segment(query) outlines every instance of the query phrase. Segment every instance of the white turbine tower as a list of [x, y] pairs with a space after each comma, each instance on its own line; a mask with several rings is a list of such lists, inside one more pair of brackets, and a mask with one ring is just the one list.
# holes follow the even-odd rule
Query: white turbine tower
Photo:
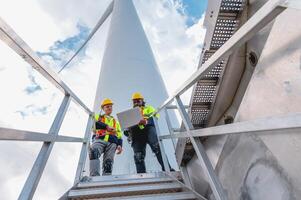
[[[114, 102], [114, 113], [122, 111], [131, 107], [131, 96], [133, 92], [141, 92], [144, 96], [147, 103], [157, 107], [168, 97], [164, 83], [161, 76], [152, 51], [134, 6], [132, 0], [115, 0], [111, 19], [110, 26], [103, 59], [100, 74], [95, 100], [94, 109], [96, 113], [100, 111], [100, 103], [103, 98], [111, 98]], [[114, 174], [127, 173], [135, 173], [135, 168], [132, 149], [124, 137], [124, 150], [123, 154], [115, 157]], [[149, 148], [146, 155], [146, 166], [148, 171], [152, 171], [160, 169], [159, 165]], [[160, 125], [161, 130], [166, 130], [165, 133], [167, 133], [167, 128]], [[172, 154], [167, 155], [173, 164]], [[172, 148], [170, 143], [167, 148]]]

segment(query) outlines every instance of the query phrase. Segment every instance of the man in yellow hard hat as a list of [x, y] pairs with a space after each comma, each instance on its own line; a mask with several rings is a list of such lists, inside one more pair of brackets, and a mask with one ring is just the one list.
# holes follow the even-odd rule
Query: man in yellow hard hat
[[[101, 107], [104, 112], [104, 115], [96, 114], [95, 119], [94, 133], [92, 139], [92, 143], [89, 154], [90, 160], [90, 176], [100, 176], [100, 163], [99, 158], [103, 153], [103, 157], [102, 174], [105, 175], [111, 175], [112, 173], [114, 159], [115, 153], [121, 154], [122, 150], [122, 135], [121, 128], [119, 122], [115, 118], [111, 116], [113, 109], [113, 102], [109, 99], [104, 99], [102, 102]], [[104, 130], [104, 125], [106, 127]]]
[[157, 136], [156, 130], [154, 122], [154, 118], [159, 118], [159, 114], [156, 114], [156, 109], [150, 105], [146, 105], [144, 98], [140, 93], [134, 93], [132, 96], [133, 107], [140, 107], [141, 113], [144, 119], [140, 121], [138, 125], [131, 128], [125, 134], [129, 137], [131, 137], [133, 152], [134, 150], [134, 159], [136, 167], [137, 173], [146, 173], [145, 160], [146, 149], [146, 145], [149, 144], [153, 152], [156, 156], [159, 163], [163, 171], [165, 170]]

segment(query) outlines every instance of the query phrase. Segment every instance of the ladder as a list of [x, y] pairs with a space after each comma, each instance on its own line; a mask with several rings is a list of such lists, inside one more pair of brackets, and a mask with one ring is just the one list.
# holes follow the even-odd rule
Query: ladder
[[179, 172], [171, 172], [170, 175], [166, 173], [162, 172], [157, 172], [153, 173], [138, 174], [128, 175], [115, 175], [107, 176], [89, 177], [85, 177], [77, 184], [68, 191], [61, 199], [62, 200], [94, 199], [108, 199], [113, 200], [117, 199], [128, 200], [148, 200], [152, 199], [161, 200], [189, 200], [198, 199], [196, 194], [186, 187], [181, 182], [182, 178]]

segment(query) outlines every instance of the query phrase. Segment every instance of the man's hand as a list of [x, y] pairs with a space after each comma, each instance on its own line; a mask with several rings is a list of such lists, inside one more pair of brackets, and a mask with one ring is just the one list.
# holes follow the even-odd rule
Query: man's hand
[[146, 125], [147, 124], [147, 120], [146, 119], [142, 119], [141, 121], [140, 119], [139, 125]]
[[116, 129], [112, 127], [109, 126], [108, 125], [106, 130], [109, 132], [111, 132], [115, 133], [116, 131]]
[[122, 147], [123, 146], [118, 145], [116, 150], [116, 154], [121, 154], [123, 150]]

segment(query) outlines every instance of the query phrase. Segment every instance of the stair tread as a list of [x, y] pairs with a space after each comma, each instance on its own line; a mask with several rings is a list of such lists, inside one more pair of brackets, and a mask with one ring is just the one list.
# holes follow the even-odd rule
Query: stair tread
[[170, 182], [174, 181], [171, 178], [167, 177], [161, 177], [159, 178], [152, 178], [134, 179], [125, 179], [119, 180], [101, 181], [96, 181], [80, 182], [77, 186], [76, 188], [81, 189], [81, 188], [100, 187], [118, 186], [127, 185], [135, 185], [151, 183], [156, 184], [154, 183]]
[[[122, 175], [118, 175], [100, 176], [90, 177], [91, 181], [94, 182], [112, 181], [117, 180], [123, 180], [136, 179], [153, 178], [157, 178], [168, 177], [167, 175], [161, 172], [155, 172], [151, 173], [144, 173], [138, 174]], [[177, 172], [171, 172], [171, 174], [172, 176], [180, 178], [181, 177], [181, 173], [176, 171]]]
[[152, 199], [161, 200], [192, 200], [196, 199], [195, 195], [191, 192], [179, 192], [175, 193], [171, 193], [157, 194], [139, 195], [123, 197], [102, 198], [95, 198], [92, 200], [139, 200], [154, 200]]
[[148, 184], [129, 186], [124, 186], [99, 188], [77, 189], [73, 189], [69, 192], [68, 197], [70, 198], [93, 197], [110, 197], [127, 196], [131, 195], [150, 194], [166, 193], [171, 192], [178, 192], [182, 190], [181, 184], [174, 182], [170, 183]]

